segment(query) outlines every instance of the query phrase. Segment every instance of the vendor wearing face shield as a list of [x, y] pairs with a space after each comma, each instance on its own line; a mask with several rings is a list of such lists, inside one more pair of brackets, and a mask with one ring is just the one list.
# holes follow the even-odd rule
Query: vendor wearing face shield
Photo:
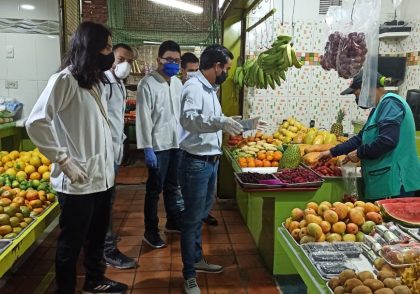
[[[415, 136], [415, 125], [412, 111], [403, 97], [393, 93], [386, 93], [384, 87], [384, 77], [377, 73], [377, 85], [374, 106], [365, 125], [358, 135], [328, 151], [321, 153], [320, 158], [329, 158], [348, 154], [342, 163], [361, 161], [366, 200], [377, 200], [382, 198], [404, 196], [412, 196], [416, 190], [420, 190], [420, 161], [416, 153]], [[354, 94], [358, 102], [364, 74], [360, 72], [354, 78], [350, 87], [341, 93], [343, 95]]]

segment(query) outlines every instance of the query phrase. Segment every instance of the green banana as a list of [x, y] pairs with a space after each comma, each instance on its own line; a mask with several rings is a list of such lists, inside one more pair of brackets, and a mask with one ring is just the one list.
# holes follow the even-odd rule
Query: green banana
[[269, 74], [267, 74], [266, 77], [267, 82], [270, 87], [274, 90], [275, 88], [275, 84], [273, 79], [271, 75]]
[[291, 57], [293, 66], [294, 66], [299, 69], [300, 68], [302, 67], [302, 64], [298, 59], [296, 55], [295, 49], [292, 46], [291, 53]]
[[284, 81], [286, 81], [286, 76], [284, 71], [280, 71], [279, 74], [280, 78]]
[[281, 81], [278, 75], [274, 74], [272, 74], [272, 77], [275, 83], [279, 86], [281, 86]]
[[239, 72], [238, 79], [238, 84], [241, 89], [244, 85], [244, 70], [242, 70]]

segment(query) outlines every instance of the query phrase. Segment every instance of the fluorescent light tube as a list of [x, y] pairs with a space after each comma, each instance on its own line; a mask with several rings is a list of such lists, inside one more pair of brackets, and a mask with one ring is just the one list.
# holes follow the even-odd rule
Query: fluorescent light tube
[[35, 8], [35, 6], [34, 5], [26, 4], [21, 4], [20, 7], [21, 9], [28, 10], [34, 10]]
[[186, 3], [182, 1], [174, 0], [169, 1], [167, 0], [148, 0], [162, 5], [165, 5], [174, 8], [179, 9], [193, 13], [198, 14], [202, 14], [203, 12], [203, 8], [198, 6]]

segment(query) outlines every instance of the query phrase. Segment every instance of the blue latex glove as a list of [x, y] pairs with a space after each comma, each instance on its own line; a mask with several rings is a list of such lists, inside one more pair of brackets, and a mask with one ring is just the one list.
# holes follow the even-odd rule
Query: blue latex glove
[[147, 167], [152, 168], [157, 168], [157, 159], [156, 155], [153, 150], [152, 148], [145, 148], [144, 150], [145, 158], [145, 162]]

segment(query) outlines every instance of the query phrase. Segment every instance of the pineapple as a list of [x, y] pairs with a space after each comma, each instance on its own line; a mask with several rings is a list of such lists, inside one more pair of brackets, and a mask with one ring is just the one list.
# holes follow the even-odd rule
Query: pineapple
[[339, 137], [343, 135], [343, 127], [342, 123], [345, 115], [345, 113], [343, 109], [340, 109], [338, 112], [337, 116], [336, 121], [331, 127], [330, 133], [337, 135], [335, 136], [338, 137]]

